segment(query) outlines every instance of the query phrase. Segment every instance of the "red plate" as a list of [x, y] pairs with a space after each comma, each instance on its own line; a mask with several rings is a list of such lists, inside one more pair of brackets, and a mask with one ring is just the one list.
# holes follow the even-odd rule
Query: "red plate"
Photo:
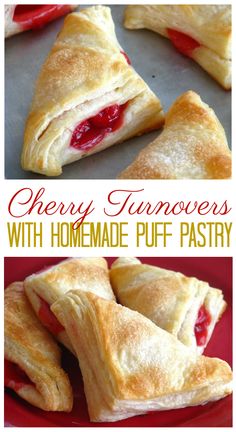
[[[5, 390], [5, 424], [9, 426], [68, 427], [116, 426], [123, 427], [147, 426], [172, 427], [215, 427], [232, 426], [232, 397], [227, 397], [219, 401], [202, 406], [159, 412], [153, 412], [149, 414], [135, 417], [114, 423], [90, 423], [86, 405], [81, 374], [76, 359], [63, 348], [63, 366], [70, 376], [74, 392], [74, 408], [70, 414], [45, 412], [31, 406], [16, 396], [13, 391]], [[232, 365], [232, 258], [141, 258], [143, 262], [182, 272], [190, 276], [194, 276], [209, 282], [211, 286], [222, 289], [228, 305], [227, 309], [214, 331], [212, 338], [205, 352], [208, 356], [221, 358]], [[62, 258], [5, 258], [5, 286], [14, 281], [23, 279], [28, 275], [39, 270], [43, 267], [59, 262]], [[108, 258], [109, 265], [115, 258]]]

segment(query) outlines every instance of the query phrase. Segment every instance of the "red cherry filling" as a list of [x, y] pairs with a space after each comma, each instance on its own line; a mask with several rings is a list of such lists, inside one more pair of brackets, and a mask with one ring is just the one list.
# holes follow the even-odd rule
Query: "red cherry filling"
[[38, 315], [40, 319], [43, 324], [53, 335], [57, 336], [60, 332], [64, 330], [64, 328], [59, 322], [55, 316], [50, 309], [50, 307], [48, 303], [43, 299], [39, 296], [38, 297], [40, 301], [40, 307], [38, 313]]
[[208, 332], [208, 327], [211, 322], [211, 316], [209, 312], [207, 310], [203, 304], [198, 311], [198, 316], [195, 325], [194, 330], [197, 343], [198, 346], [203, 346], [206, 344]]
[[167, 29], [168, 35], [172, 43], [179, 52], [186, 56], [191, 57], [194, 50], [200, 46], [200, 44], [195, 40], [189, 36], [181, 32], [171, 29]]
[[77, 149], [84, 150], [88, 151], [97, 145], [103, 140], [106, 135], [115, 131], [119, 129], [122, 125], [124, 113], [128, 103], [124, 103], [126, 104], [120, 105], [116, 104], [108, 107], [99, 112], [98, 114], [82, 122], [77, 126], [73, 132], [71, 139], [70, 146], [71, 146]]
[[128, 64], [131, 65], [131, 63], [130, 59], [127, 54], [123, 51], [120, 51], [121, 53], [125, 58]]
[[14, 391], [18, 391], [23, 387], [27, 385], [34, 385], [34, 384], [20, 367], [16, 364], [5, 359], [4, 360], [4, 385], [14, 390]]
[[48, 22], [61, 16], [70, 11], [71, 9], [69, 5], [17, 5], [14, 11], [13, 21], [19, 23], [25, 29], [41, 28]]

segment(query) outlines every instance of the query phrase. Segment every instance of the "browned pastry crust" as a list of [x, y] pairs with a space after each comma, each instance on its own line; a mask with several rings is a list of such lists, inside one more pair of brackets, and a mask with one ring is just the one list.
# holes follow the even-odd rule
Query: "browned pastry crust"
[[[135, 71], [128, 63], [116, 38], [114, 26], [109, 8], [102, 6], [94, 6], [77, 13], [70, 14], [66, 18], [63, 26], [42, 68], [35, 88], [35, 92], [30, 113], [26, 124], [22, 157], [22, 165], [25, 170], [29, 170], [48, 175], [60, 175], [62, 171], [62, 166], [104, 149], [114, 144], [153, 129], [159, 128], [163, 123], [164, 117], [161, 105], [159, 100]], [[118, 130], [108, 135], [97, 145], [88, 150], [76, 149], [70, 146], [70, 142], [72, 134], [78, 124], [96, 115], [105, 108], [114, 104], [122, 105], [129, 102], [124, 114], [123, 124]]]
[[225, 179], [231, 177], [231, 152], [228, 147], [226, 136], [223, 128], [213, 110], [206, 105], [197, 94], [192, 91], [188, 91], [179, 97], [170, 108], [166, 116], [166, 120], [164, 130], [155, 140], [141, 151], [136, 158], [118, 177], [122, 179]]
[[67, 331], [79, 360], [83, 378], [89, 413], [91, 421], [114, 421], [155, 410], [170, 409], [202, 404], [224, 397], [232, 392], [232, 373], [228, 363], [216, 358], [209, 358], [195, 354], [167, 332], [161, 329], [144, 316], [127, 308], [99, 297], [91, 293], [79, 291], [69, 292], [58, 300], [51, 308]]
[[188, 55], [194, 60], [227, 90], [231, 88], [231, 39], [232, 35], [231, 22], [231, 5], [128, 5], [125, 11], [125, 17], [124, 24], [127, 29], [135, 29], [146, 28], [154, 31], [165, 37], [170, 38], [169, 29], [179, 32], [192, 38], [197, 43]]
[[[116, 296], [120, 303], [128, 307], [141, 313], [150, 319], [157, 325], [170, 333], [176, 337], [187, 346], [199, 353], [202, 353], [209, 341], [217, 322], [220, 318], [226, 307], [226, 302], [224, 301], [222, 291], [218, 289], [210, 287], [208, 283], [200, 280], [194, 277], [187, 277], [181, 273], [163, 269], [155, 266], [144, 264], [137, 258], [127, 258], [118, 258], [112, 265], [110, 272], [111, 283]], [[194, 328], [197, 321], [199, 309], [203, 305], [210, 315], [212, 321], [208, 324], [206, 342], [198, 346], [194, 332]]]
[[[79, 289], [92, 292], [109, 300], [116, 300], [110, 284], [108, 267], [107, 262], [103, 257], [89, 257], [87, 258], [73, 258], [62, 261], [58, 264], [48, 268], [38, 273], [30, 275], [25, 279], [24, 284], [26, 294], [33, 308], [39, 319], [41, 319], [39, 312], [40, 308], [40, 298], [46, 301], [49, 306], [57, 300], [62, 295], [70, 290]], [[73, 352], [73, 349], [65, 331], [63, 330], [56, 335], [57, 339]]]
[[15, 389], [14, 382], [9, 383], [9, 387], [14, 389], [18, 395], [33, 405], [47, 411], [71, 411], [73, 403], [72, 391], [69, 380], [66, 374], [62, 369], [60, 365], [60, 351], [58, 346], [51, 336], [40, 323], [34, 313], [24, 293], [22, 282], [14, 282], [5, 290], [4, 303], [4, 320], [5, 358], [9, 361], [19, 366], [25, 373], [32, 383]]

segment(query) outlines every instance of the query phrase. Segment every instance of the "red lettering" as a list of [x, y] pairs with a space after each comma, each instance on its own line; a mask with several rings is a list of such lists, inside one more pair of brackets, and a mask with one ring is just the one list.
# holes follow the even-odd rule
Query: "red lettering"
[[[145, 191], [142, 189], [117, 189], [109, 192], [107, 199], [107, 207], [103, 208], [105, 215], [109, 217], [115, 217], [125, 213], [131, 215], [157, 215], [161, 214], [167, 216], [172, 215], [177, 216], [181, 214], [188, 215], [196, 213], [202, 216], [209, 214], [216, 215], [228, 215], [232, 209], [226, 200], [222, 203], [204, 201], [200, 202], [196, 201], [178, 201], [172, 203], [168, 201], [145, 201], [138, 198], [139, 194]], [[35, 194], [31, 188], [22, 188], [15, 193], [10, 200], [8, 206], [8, 210], [10, 215], [15, 218], [21, 218], [27, 215], [37, 214], [51, 216], [57, 214], [63, 216], [67, 214], [78, 217], [73, 224], [73, 229], [77, 229], [85, 220], [87, 216], [94, 212], [93, 199], [88, 203], [83, 202], [77, 203], [72, 202], [68, 203], [53, 201], [46, 201], [44, 196], [46, 189], [41, 187]]]
[[95, 210], [93, 206], [93, 200], [88, 205], [83, 202], [79, 203], [77, 206], [72, 202], [68, 205], [66, 205], [62, 202], [58, 203], [55, 201], [44, 202], [40, 200], [45, 192], [45, 188], [39, 189], [34, 198], [33, 190], [30, 188], [22, 188], [13, 195], [10, 201], [8, 206], [8, 210], [11, 216], [15, 218], [20, 218], [29, 215], [33, 214], [34, 211], [39, 215], [45, 214], [45, 215], [49, 216], [53, 215], [57, 213], [64, 215], [68, 213], [71, 215], [75, 215], [77, 214], [82, 215], [73, 223], [73, 229], [77, 228], [84, 222], [85, 218]]
[[[29, 203], [32, 198], [33, 194], [33, 193], [32, 189], [28, 188], [22, 188], [14, 194], [10, 201], [8, 206], [8, 210], [11, 216], [18, 218], [22, 217], [28, 214], [28, 210], [23, 213], [17, 215], [12, 206], [16, 204], [20, 206], [24, 206]], [[19, 198], [18, 197], [23, 195], [22, 192], [24, 192], [29, 193], [26, 199], [22, 198], [25, 201], [17, 201], [15, 200]]]
[[[119, 190], [114, 190], [109, 193], [108, 196], [108, 203], [114, 206], [121, 205], [121, 206], [117, 212], [112, 214], [113, 213], [109, 214], [105, 207], [104, 209], [104, 213], [108, 216], [113, 217], [117, 216], [122, 213], [125, 208], [126, 205], [133, 193], [140, 192], [144, 191], [144, 189], [136, 190], [127, 190], [117, 189]], [[114, 196], [112, 195], [117, 193], [128, 193], [127, 197], [125, 199], [122, 204], [122, 201], [112, 201], [113, 197]]]
[[215, 202], [211, 203], [207, 201], [200, 202], [196, 201], [187, 201], [189, 202], [180, 201], [173, 203], [160, 201], [156, 203], [141, 201], [137, 201], [137, 197], [136, 194], [144, 191], [144, 189], [134, 190], [117, 189], [112, 191], [108, 195], [108, 202], [111, 206], [104, 209], [104, 213], [110, 217], [115, 217], [125, 212], [132, 216], [133, 215], [137, 215], [144, 214], [149, 215], [156, 214], [154, 215], [163, 214], [167, 216], [172, 215], [176, 216], [182, 214], [189, 215], [195, 213], [195, 212], [202, 216], [211, 213], [214, 215], [223, 215], [227, 214], [231, 211], [226, 200], [223, 204], [218, 204]]
[[232, 209], [230, 206], [228, 209], [228, 205], [227, 200], [225, 200], [221, 207], [218, 210], [217, 208], [217, 204], [216, 206], [213, 210], [213, 214], [216, 215], [220, 214], [221, 215], [225, 215], [229, 213]]

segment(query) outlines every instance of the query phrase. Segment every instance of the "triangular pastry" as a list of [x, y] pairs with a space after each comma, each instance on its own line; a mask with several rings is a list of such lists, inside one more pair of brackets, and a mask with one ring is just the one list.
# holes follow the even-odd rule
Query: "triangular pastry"
[[33, 29], [40, 29], [49, 22], [60, 17], [73, 10], [77, 5], [33, 5], [18, 4], [20, 5], [4, 5], [5, 17], [5, 37], [9, 37], [18, 33]]
[[146, 264], [142, 264], [140, 260], [135, 258], [119, 258], [112, 264], [110, 275], [112, 286], [116, 296], [120, 303], [128, 307], [141, 313], [150, 319], [158, 326], [169, 332], [176, 337], [183, 343], [197, 352], [202, 353], [209, 341], [215, 326], [217, 322], [220, 318], [226, 307], [226, 302], [224, 301], [222, 291], [218, 289], [210, 287], [208, 283], [200, 280], [194, 277], [187, 277], [181, 273]]
[[125, 307], [101, 298], [91, 293], [79, 291], [73, 291], [60, 298], [51, 308], [65, 327], [78, 357], [83, 377], [85, 392], [91, 421], [115, 421], [156, 410], [164, 410], [202, 404], [224, 397], [232, 392], [232, 373], [228, 364], [220, 359], [206, 357], [195, 354], [169, 333], [161, 329], [144, 316]]
[[24, 282], [24, 286], [26, 294], [37, 316], [44, 326], [64, 345], [73, 352], [73, 348], [64, 329], [53, 314], [50, 309], [51, 304], [55, 302], [60, 296], [70, 290], [79, 289], [92, 292], [109, 300], [116, 300], [112, 290], [109, 279], [109, 274], [107, 262], [104, 258], [90, 258], [73, 258], [64, 260], [56, 265], [48, 267], [37, 273], [27, 277]]
[[124, 24], [127, 29], [135, 29], [146, 28], [161, 34], [163, 36], [169, 38], [178, 51], [194, 60], [226, 89], [231, 89], [231, 5], [138, 5], [134, 6], [129, 5], [125, 11], [125, 19]]
[[56, 343], [52, 337], [41, 324], [35, 315], [25, 295], [22, 282], [14, 282], [5, 290], [4, 303], [4, 326], [5, 354], [5, 363], [4, 380], [5, 386], [13, 390], [22, 398], [31, 404], [46, 411], [63, 411], [70, 412], [72, 408], [73, 402], [72, 389], [68, 378], [66, 374], [60, 366], [60, 350]]
[[192, 91], [188, 91], [179, 97], [170, 108], [166, 116], [165, 126], [163, 132], [150, 144], [139, 153], [136, 158], [118, 177], [122, 179], [223, 179], [231, 177], [231, 152], [228, 147], [226, 136], [223, 128], [212, 109], [206, 104], [201, 99], [197, 94]]
[[160, 127], [163, 123], [164, 119], [162, 108], [159, 100], [135, 71], [131, 65], [129, 59], [120, 46], [116, 38], [114, 26], [109, 7], [95, 6], [66, 16], [64, 25], [57, 38], [46, 61], [43, 66], [36, 85], [34, 97], [30, 113], [26, 124], [22, 160], [22, 165], [24, 169], [52, 176], [61, 174], [63, 165], [70, 163], [102, 150], [114, 144], [125, 140], [129, 138]]

